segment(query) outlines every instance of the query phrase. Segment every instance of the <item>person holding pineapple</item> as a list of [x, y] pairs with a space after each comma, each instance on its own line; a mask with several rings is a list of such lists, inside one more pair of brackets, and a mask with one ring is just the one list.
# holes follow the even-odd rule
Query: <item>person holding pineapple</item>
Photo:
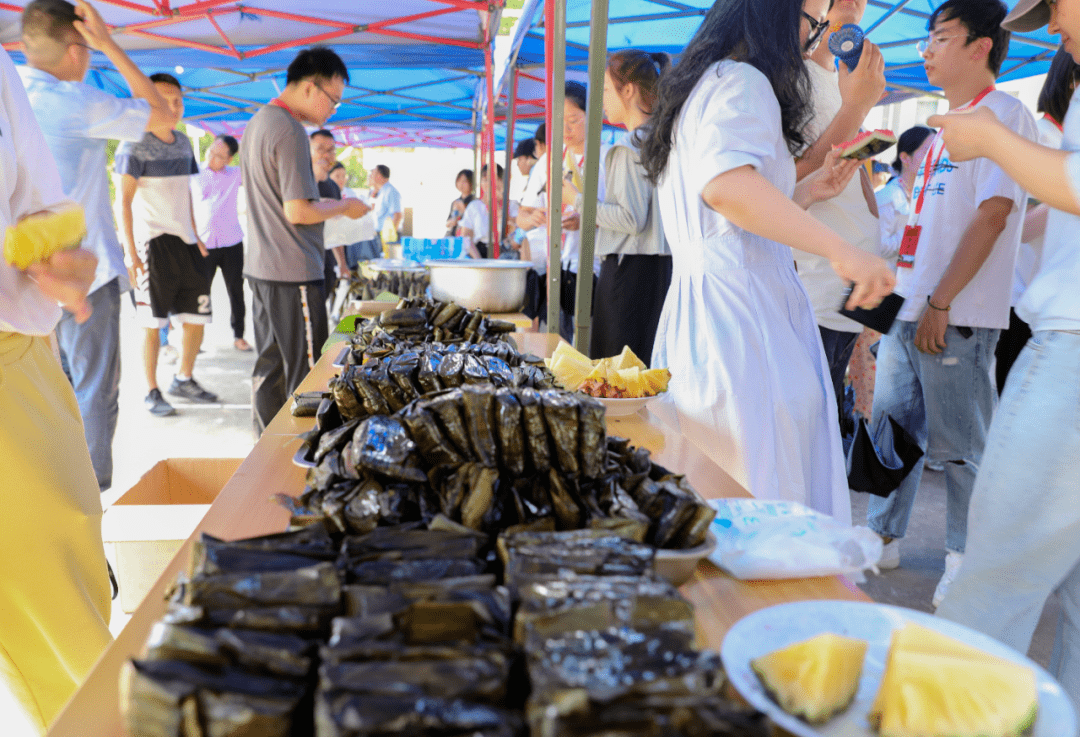
[[[0, 490], [7, 513], [0, 524], [0, 556], [6, 563], [0, 576], [0, 674], [33, 724], [43, 733], [110, 642], [110, 586], [101, 533], [102, 506], [74, 392], [52, 350], [49, 337], [66, 310], [81, 324], [92, 317], [93, 306], [87, 296], [95, 277], [98, 259], [91, 251], [78, 248], [81, 228], [72, 228], [66, 216], [51, 224], [34, 216], [68, 210], [74, 205], [63, 191], [62, 180], [12, 61], [0, 50], [0, 231], [5, 234], [5, 259], [0, 261], [0, 468], [4, 473]], [[74, 244], [76, 248], [51, 254], [16, 252], [14, 240], [36, 220], [35, 235], [49, 247]]]

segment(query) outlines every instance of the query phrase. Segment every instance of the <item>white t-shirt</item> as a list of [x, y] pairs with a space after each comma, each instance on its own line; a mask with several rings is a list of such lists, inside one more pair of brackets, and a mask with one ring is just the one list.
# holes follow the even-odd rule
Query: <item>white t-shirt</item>
[[[1052, 208], [1049, 213], [1042, 254], [1037, 271], [1016, 309], [1020, 317], [1027, 322], [1033, 332], [1043, 330], [1080, 331], [1080, 263], [1080, 251], [1077, 247], [1077, 235], [1080, 231], [1080, 217]], [[1064, 133], [1061, 148], [1072, 153], [1067, 160], [1067, 172], [1074, 198], [1080, 201], [1080, 112], [1076, 92], [1064, 123]]]
[[487, 206], [477, 197], [469, 203], [459, 223], [459, 228], [468, 229], [472, 232], [472, 242], [487, 243], [490, 226], [490, 216]]
[[[1006, 197], [1014, 203], [1005, 227], [981, 268], [951, 304], [950, 323], [959, 326], [1003, 329], [1008, 327], [1012, 281], [1026, 203], [1026, 192], [986, 157], [964, 162], [952, 162], [941, 140], [935, 136], [928, 158], [921, 162], [913, 191], [910, 225], [918, 224], [922, 229], [911, 267], [906, 267], [903, 253], [898, 261], [896, 292], [905, 296], [906, 301], [898, 316], [901, 320], [917, 322], [927, 306], [927, 297], [933, 292], [954, 257], [961, 238], [981, 203], [993, 197]], [[984, 97], [978, 105], [989, 107], [1006, 126], [1028, 139], [1037, 140], [1035, 119], [1018, 99], [996, 89]], [[926, 160], [936, 163], [920, 216], [915, 207], [926, 180]]]
[[[581, 238], [581, 230], [564, 231], [566, 235], [562, 247], [561, 258], [562, 268], [575, 273], [579, 273], [579, 257]], [[606, 159], [609, 146], [601, 144], [597, 195], [598, 201], [604, 201], [606, 197], [606, 167], [602, 164]], [[599, 275], [602, 261], [594, 256], [593, 270], [595, 274]], [[584, 168], [584, 155], [575, 156], [575, 163], [583, 172]]]
[[[546, 209], [547, 203], [545, 186], [547, 181], [547, 156], [545, 152], [537, 161], [530, 172], [529, 178], [521, 198], [521, 206], [525, 207]], [[547, 273], [548, 251], [548, 235], [546, 227], [540, 227], [525, 232], [529, 243], [533, 266], [537, 273], [543, 275]]]
[[[59, 172], [33, 113], [26, 91], [6, 51], [0, 51], [0, 234], [26, 216], [46, 210], [57, 210], [70, 203], [64, 195]], [[57, 303], [43, 294], [32, 279], [0, 258], [0, 331], [39, 336], [48, 335], [55, 327], [61, 316], [61, 310]]]
[[[863, 190], [860, 176], [855, 175], [839, 195], [829, 200], [813, 204], [807, 211], [858, 249], [877, 255], [880, 251], [879, 222], [870, 211]], [[836, 331], [853, 333], [862, 332], [862, 325], [838, 314], [846, 286], [831, 266], [828, 259], [796, 249], [792, 250], [798, 273], [809, 295], [818, 325]], [[828, 70], [811, 60], [807, 60], [806, 65], [811, 79], [814, 114], [806, 129], [807, 140], [815, 141], [822, 135], [838, 113], [842, 105], [837, 72]]]
[[[1027, 243], [1021, 242], [1018, 249], [1014, 275], [1011, 304], [1015, 306], [1019, 303], [1027, 287], [1037, 270], [1044, 243], [1045, 236], [1040, 236]], [[1062, 149], [1063, 133], [1051, 120], [1044, 116], [1037, 120], [1037, 126], [1040, 145], [1055, 149]]]

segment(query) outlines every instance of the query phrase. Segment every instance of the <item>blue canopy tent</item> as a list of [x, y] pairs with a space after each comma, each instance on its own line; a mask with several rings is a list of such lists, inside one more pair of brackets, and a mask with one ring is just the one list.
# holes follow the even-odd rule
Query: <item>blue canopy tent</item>
[[[185, 89], [186, 121], [214, 130], [239, 130], [258, 107], [276, 95], [285, 82], [285, 69], [300, 48], [320, 43], [331, 45], [348, 65], [351, 79], [341, 106], [331, 123], [350, 144], [376, 139], [384, 144], [472, 146], [467, 133], [475, 128], [474, 95], [493, 50], [493, 29], [498, 26], [502, 3], [473, 0], [399, 0], [394, 3], [326, 3], [302, 9], [289, 0], [254, 0], [241, 5], [233, 0], [204, 0], [171, 6], [168, 0], [153, 0], [150, 6], [127, 0], [98, 0], [97, 6], [123, 49], [147, 72], [165, 71], [177, 75]], [[17, 62], [23, 61], [18, 45], [20, 5], [0, 1], [0, 40]], [[126, 86], [102, 54], [94, 54], [89, 82], [126, 96]], [[387, 133], [400, 131], [399, 139]]]

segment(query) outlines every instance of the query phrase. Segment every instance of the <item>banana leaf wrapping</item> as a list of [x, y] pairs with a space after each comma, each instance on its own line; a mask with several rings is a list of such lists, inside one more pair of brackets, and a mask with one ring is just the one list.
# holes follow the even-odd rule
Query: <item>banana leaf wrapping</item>
[[475, 737], [515, 737], [524, 733], [521, 717], [513, 711], [461, 699], [352, 693], [347, 691], [320, 691], [316, 698], [315, 719], [319, 737], [360, 737], [394, 735], [423, 735], [433, 737], [457, 735]]
[[577, 530], [566, 532], [524, 532], [500, 537], [498, 544], [499, 555], [504, 564], [504, 576], [507, 586], [514, 592], [534, 582], [560, 578], [570, 574], [597, 576], [609, 576], [652, 577], [656, 550], [653, 546], [635, 542], [597, 530]]
[[693, 629], [662, 627], [642, 629], [623, 627], [546, 636], [534, 631], [530, 633], [526, 647], [529, 657], [528, 667], [532, 690], [526, 710], [531, 734], [549, 736], [633, 734], [727, 735], [731, 737], [766, 737], [772, 730], [766, 719], [755, 711], [734, 706], [720, 696], [725, 680], [718, 653], [693, 651]]
[[581, 576], [574, 575], [558, 579], [536, 581], [518, 589], [520, 600], [514, 623], [514, 640], [523, 645], [530, 635], [546, 637], [569, 632], [625, 627], [647, 630], [657, 627], [682, 628], [693, 635], [694, 629], [693, 607], [667, 582], [624, 576]]
[[294, 734], [295, 722], [310, 721], [310, 716], [296, 716], [297, 708], [309, 693], [306, 684], [297, 681], [255, 675], [235, 667], [207, 668], [181, 660], [133, 660], [125, 701], [125, 713], [128, 732], [132, 737], [198, 737], [251, 734], [269, 737], [289, 737]]

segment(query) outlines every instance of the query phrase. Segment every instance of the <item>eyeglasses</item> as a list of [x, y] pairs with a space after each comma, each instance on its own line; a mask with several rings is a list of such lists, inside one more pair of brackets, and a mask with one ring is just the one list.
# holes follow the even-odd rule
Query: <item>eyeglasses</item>
[[819, 45], [828, 26], [828, 20], [819, 20], [802, 10], [802, 15], [809, 24], [810, 30], [804, 49], [805, 53], [813, 53]]
[[925, 54], [932, 49], [938, 47], [950, 40], [957, 38], [970, 38], [970, 34], [960, 34], [949, 36], [930, 36], [919, 41], [915, 46], [919, 54]]
[[334, 111], [337, 111], [340, 107], [342, 103], [342, 99], [336, 99], [328, 92], [317, 82], [312, 83], [332, 102]]

